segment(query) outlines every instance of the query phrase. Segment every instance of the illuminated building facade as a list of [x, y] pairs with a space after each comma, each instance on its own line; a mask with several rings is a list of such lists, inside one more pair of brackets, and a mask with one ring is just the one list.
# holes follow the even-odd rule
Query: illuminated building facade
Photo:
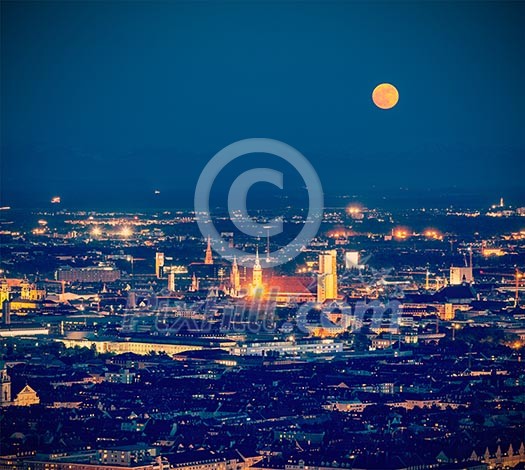
[[40, 399], [36, 391], [28, 385], [25, 385], [23, 389], [18, 393], [12, 402], [12, 405], [17, 406], [29, 406], [36, 405], [40, 403]]
[[196, 275], [197, 274], [193, 273], [192, 278], [192, 282], [190, 290], [191, 292], [195, 292], [199, 290], [199, 280]]
[[323, 339], [321, 340], [289, 341], [255, 342], [238, 345], [230, 348], [229, 353], [238, 356], [265, 356], [269, 354], [276, 354], [282, 356], [291, 356], [307, 354], [326, 354], [343, 352], [343, 343], [334, 341], [333, 339]]
[[[152, 352], [163, 353], [172, 356], [187, 351], [195, 351], [214, 347], [227, 350], [226, 349], [235, 345], [231, 340], [221, 340], [216, 343], [210, 341], [203, 343], [199, 343], [195, 341], [181, 342], [159, 342], [117, 341], [107, 341], [67, 339], [61, 339], [57, 341], [61, 341], [67, 348], [82, 347], [86, 347], [90, 348], [94, 346], [99, 353], [106, 353], [110, 352], [118, 354], [127, 353], [133, 353], [142, 355], [146, 355]], [[178, 316], [182, 316], [179, 311]]]
[[38, 289], [35, 285], [28, 282], [24, 280], [20, 285], [21, 291], [20, 297], [22, 300], [37, 301], [44, 299], [46, 293], [44, 289]]
[[35, 390], [26, 384], [22, 390], [15, 396], [13, 400], [11, 398], [12, 389], [11, 388], [11, 381], [10, 377], [7, 373], [7, 369], [5, 363], [2, 363], [0, 371], [0, 382], [1, 388], [0, 403], [0, 407], [9, 406], [29, 406], [41, 403], [40, 400]]
[[255, 261], [252, 274], [252, 287], [254, 291], [262, 289], [263, 285], [262, 272], [262, 268], [260, 264], [259, 254], [257, 248]]
[[231, 294], [233, 297], [237, 297], [239, 295], [241, 287], [240, 282], [240, 275], [238, 266], [236, 258], [234, 257], [230, 274]]
[[345, 254], [345, 269], [355, 269], [359, 267], [359, 252], [357, 251], [346, 251]]
[[10, 290], [9, 285], [5, 279], [1, 279], [3, 280], [0, 280], [0, 307], [4, 302], [9, 300]]
[[286, 305], [290, 303], [315, 302], [316, 298], [315, 294], [309, 290], [309, 286], [311, 285], [312, 279], [308, 277], [288, 276], [274, 276], [266, 281], [267, 291], [267, 298], [272, 301], [276, 302], [277, 305]]
[[205, 259], [204, 263], [207, 265], [212, 265], [213, 263], [213, 258], [211, 246], [211, 239], [212, 238], [208, 237], [206, 250]]
[[168, 285], [167, 287], [169, 292], [174, 292], [175, 290], [175, 273], [172, 271], [171, 270], [168, 274]]
[[164, 253], [160, 252], [157, 252], [155, 258], [155, 272], [157, 279], [161, 278], [163, 273], [162, 268], [164, 267], [165, 259]]
[[59, 268], [56, 272], [56, 277], [58, 281], [73, 282], [84, 282], [88, 283], [95, 282], [113, 282], [120, 279], [120, 270], [117, 269], [111, 266], [96, 266], [92, 267], [72, 268], [71, 267]]
[[450, 285], [459, 285], [465, 282], [471, 284], [474, 280], [472, 267], [450, 267]]
[[336, 250], [330, 250], [319, 254], [319, 266], [317, 288], [317, 301], [321, 303], [327, 300], [332, 300], [337, 299], [338, 294], [337, 275], [337, 254]]

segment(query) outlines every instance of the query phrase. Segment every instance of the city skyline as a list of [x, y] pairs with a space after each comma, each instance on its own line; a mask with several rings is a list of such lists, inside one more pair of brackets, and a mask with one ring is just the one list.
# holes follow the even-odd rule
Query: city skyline
[[353, 1], [3, 0], [0, 7], [0, 470], [519, 470], [525, 468], [525, 192], [525, 96], [522, 83], [525, 70], [525, 2]]

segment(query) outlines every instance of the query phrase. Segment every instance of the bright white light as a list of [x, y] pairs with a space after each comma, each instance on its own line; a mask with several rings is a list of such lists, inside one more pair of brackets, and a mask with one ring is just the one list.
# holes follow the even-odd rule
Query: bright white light
[[130, 237], [133, 233], [132, 229], [129, 227], [123, 227], [120, 232], [121, 236], [126, 237], [124, 238]]

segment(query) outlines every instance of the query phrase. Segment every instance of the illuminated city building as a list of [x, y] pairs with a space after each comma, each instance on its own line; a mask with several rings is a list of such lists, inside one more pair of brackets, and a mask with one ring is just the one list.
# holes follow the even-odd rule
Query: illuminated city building
[[164, 274], [167, 274], [167, 288], [169, 292], [175, 292], [175, 274], [187, 274], [188, 270], [186, 266], [180, 265], [172, 265], [170, 266], [164, 266], [163, 271]]
[[83, 282], [87, 283], [100, 282], [113, 282], [120, 279], [120, 271], [112, 266], [104, 266], [93, 266], [78, 268], [67, 267], [59, 268], [56, 272], [56, 277], [58, 281], [73, 282]]
[[262, 290], [263, 285], [262, 272], [262, 268], [260, 264], [259, 254], [258, 251], [258, 247], [256, 250], [256, 254], [255, 261], [252, 274], [252, 288], [254, 292], [258, 290]]
[[315, 302], [317, 296], [308, 288], [312, 283], [312, 279], [308, 277], [294, 276], [272, 276], [266, 283], [267, 297], [269, 300], [274, 302], [278, 305], [283, 305], [307, 302]]
[[343, 343], [334, 341], [333, 339], [310, 339], [301, 341], [282, 341], [260, 342], [248, 342], [234, 346], [229, 349], [229, 353], [236, 356], [264, 356], [273, 353], [281, 356], [311, 354], [326, 354], [343, 352]]
[[9, 300], [10, 291], [10, 288], [8, 283], [7, 280], [3, 279], [1, 280], [0, 281], [0, 307], [4, 302]]
[[200, 341], [196, 339], [191, 339], [178, 341], [174, 340], [170, 342], [140, 341], [125, 341], [113, 340], [103, 341], [99, 340], [73, 339], [58, 339], [68, 348], [80, 347], [95, 348], [100, 353], [107, 353], [109, 352], [118, 354], [127, 353], [133, 353], [142, 355], [146, 355], [152, 352], [160, 353], [164, 353], [171, 356], [187, 351], [195, 351], [204, 349], [217, 348], [226, 350], [236, 344], [232, 341], [227, 339], [220, 338], [216, 340], [208, 339]]
[[490, 257], [494, 256], [495, 257], [503, 256], [507, 253], [502, 248], [496, 247], [487, 247], [487, 244], [485, 240], [482, 243], [482, 256], [485, 257]]
[[238, 296], [240, 292], [240, 275], [237, 262], [236, 257], [234, 257], [230, 274], [231, 295], [234, 297]]
[[1, 388], [0, 403], [0, 407], [7, 406], [29, 406], [39, 404], [40, 400], [35, 390], [26, 384], [22, 390], [15, 396], [13, 400], [11, 398], [12, 396], [11, 379], [7, 372], [6, 364], [2, 362], [0, 372], [0, 382]]
[[168, 291], [170, 292], [174, 292], [175, 290], [175, 273], [172, 271], [171, 270], [168, 274]]
[[197, 292], [199, 289], [199, 281], [195, 273], [193, 273], [192, 278], [192, 282], [190, 290], [192, 292]]
[[345, 269], [355, 269], [359, 268], [359, 259], [360, 255], [358, 251], [346, 251], [345, 254]]
[[20, 285], [21, 289], [21, 293], [20, 297], [22, 300], [37, 301], [44, 299], [46, 292], [42, 289], [38, 289], [35, 285], [28, 282], [28, 281], [24, 280]]
[[161, 278], [163, 274], [162, 268], [164, 267], [165, 259], [164, 253], [160, 252], [157, 252], [155, 258], [155, 272], [157, 279]]
[[323, 252], [319, 254], [319, 264], [317, 288], [317, 301], [321, 303], [327, 300], [332, 300], [337, 299], [338, 294], [337, 275], [337, 254], [336, 250], [328, 250], [330, 251]]
[[450, 276], [449, 281], [451, 285], [459, 285], [463, 283], [472, 283], [474, 280], [473, 275], [473, 271], [471, 266], [467, 267], [450, 267]]
[[29, 406], [36, 405], [40, 403], [40, 399], [37, 393], [33, 388], [26, 384], [23, 389], [19, 392], [13, 400], [11, 405], [18, 406]]
[[212, 265], [213, 263], [213, 258], [211, 246], [211, 239], [212, 238], [208, 237], [206, 250], [205, 259], [204, 263], [207, 265]]

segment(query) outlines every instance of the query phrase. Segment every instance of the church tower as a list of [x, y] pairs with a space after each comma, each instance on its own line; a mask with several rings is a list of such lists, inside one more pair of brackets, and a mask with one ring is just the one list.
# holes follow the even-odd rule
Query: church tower
[[208, 235], [206, 254], [204, 263], [207, 265], [213, 265], [213, 258], [211, 246], [211, 239]]
[[191, 288], [190, 291], [193, 292], [197, 292], [199, 289], [199, 281], [195, 273], [193, 273], [192, 280]]
[[262, 267], [261, 267], [259, 258], [258, 247], [256, 250], [256, 255], [252, 276], [252, 285], [255, 291], [262, 288]]
[[0, 366], [2, 367], [0, 371], [0, 381], [1, 387], [0, 406], [5, 406], [11, 404], [11, 380], [7, 373], [7, 368], [4, 362], [0, 362]]
[[235, 256], [233, 261], [230, 275], [231, 293], [234, 297], [238, 296], [240, 291], [240, 275], [237, 263], [236, 257]]

